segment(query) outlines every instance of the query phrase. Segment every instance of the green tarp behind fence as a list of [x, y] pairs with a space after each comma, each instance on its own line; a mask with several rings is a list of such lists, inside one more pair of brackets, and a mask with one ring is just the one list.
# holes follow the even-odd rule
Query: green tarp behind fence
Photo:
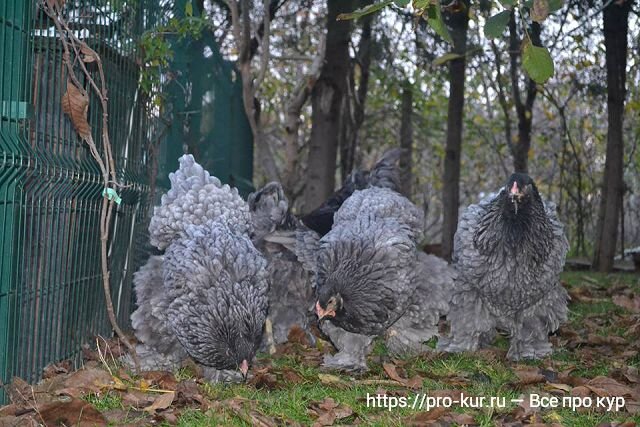
[[[15, 375], [32, 382], [40, 378], [44, 366], [53, 361], [78, 357], [83, 344], [92, 342], [96, 335], [110, 336], [102, 289], [98, 219], [102, 190], [101, 178], [88, 150], [78, 138], [60, 105], [67, 79], [61, 49], [53, 24], [32, 0], [1, 0], [0, 5], [0, 378], [5, 384]], [[134, 304], [131, 285], [133, 274], [146, 259], [148, 252], [147, 228], [151, 203], [149, 179], [154, 153], [158, 162], [158, 182], [165, 185], [168, 172], [175, 169], [184, 145], [199, 151], [198, 158], [224, 181], [233, 182], [246, 192], [251, 188], [251, 138], [240, 104], [240, 79], [231, 79], [232, 68], [219, 57], [214, 41], [204, 38], [187, 44], [188, 50], [180, 54], [178, 67], [190, 67], [184, 78], [198, 81], [201, 99], [216, 100], [210, 104], [177, 104], [167, 133], [144, 94], [139, 89], [139, 59], [136, 54], [138, 38], [149, 26], [158, 24], [185, 5], [172, 5], [169, 1], [117, 0], [66, 0], [65, 9], [71, 28], [100, 53], [103, 60], [109, 94], [109, 129], [119, 180], [128, 186], [121, 192], [122, 202], [114, 216], [109, 250], [113, 301], [120, 324], [126, 327]], [[93, 127], [94, 139], [99, 140], [101, 119], [97, 99], [92, 99], [89, 109], [89, 121]], [[194, 119], [206, 121], [210, 127], [198, 125], [202, 132], [194, 132], [183, 126], [182, 116], [189, 108]], [[202, 55], [202, 43], [209, 43], [216, 55], [203, 62], [188, 55]], [[184, 141], [185, 134], [197, 135]], [[161, 140], [157, 150], [150, 147]]]

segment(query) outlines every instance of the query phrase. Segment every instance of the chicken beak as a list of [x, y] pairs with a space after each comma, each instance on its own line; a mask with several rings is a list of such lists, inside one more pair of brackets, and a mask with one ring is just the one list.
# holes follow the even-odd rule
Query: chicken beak
[[509, 191], [509, 196], [514, 206], [514, 211], [516, 216], [518, 212], [518, 204], [520, 201], [523, 195], [520, 191], [516, 182], [515, 181]]
[[319, 301], [316, 304], [316, 312], [319, 319], [320, 320], [324, 318], [325, 317], [335, 317], [335, 310], [325, 310], [320, 306]]
[[513, 196], [515, 196], [519, 194], [520, 193], [518, 187], [517, 182], [514, 181], [514, 182], [510, 190], [510, 194]]
[[243, 376], [244, 379], [245, 377], [246, 379], [249, 368], [247, 360], [246, 359], [241, 362], [239, 369]]

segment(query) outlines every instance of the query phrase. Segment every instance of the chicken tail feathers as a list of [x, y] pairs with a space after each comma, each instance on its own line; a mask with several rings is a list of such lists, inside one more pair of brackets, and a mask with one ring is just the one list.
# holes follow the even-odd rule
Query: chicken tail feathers
[[170, 328], [166, 315], [169, 302], [163, 281], [163, 270], [164, 256], [152, 256], [134, 275], [133, 279], [138, 307], [131, 315], [131, 323], [137, 339], [154, 352], [178, 360], [186, 355]]
[[195, 161], [192, 155], [184, 155], [179, 159], [180, 165], [178, 170], [170, 174], [171, 188], [161, 199], [161, 205], [155, 208], [149, 227], [151, 244], [160, 249], [165, 249], [178, 237], [183, 236], [186, 228], [193, 225], [201, 225], [211, 221], [221, 221], [231, 229], [241, 234], [248, 234], [251, 229], [251, 217], [247, 203], [239, 195], [237, 189], [226, 185], [222, 185], [219, 179], [211, 175], [200, 165]]
[[304, 269], [315, 274], [317, 267], [316, 256], [318, 252], [320, 236], [314, 230], [305, 230], [301, 229], [296, 232], [296, 238], [295, 253], [297, 258], [302, 265]]
[[393, 149], [387, 150], [370, 171], [368, 179], [368, 183], [370, 187], [377, 187], [388, 188], [400, 193], [400, 172], [397, 166], [404, 149], [400, 148], [395, 148]]
[[395, 148], [386, 151], [370, 171], [359, 170], [355, 170], [349, 174], [341, 188], [339, 189], [328, 199], [320, 206], [310, 213], [302, 218], [302, 222], [308, 227], [323, 236], [331, 230], [334, 220], [334, 214], [339, 210], [342, 205], [356, 190], [360, 190], [371, 187], [378, 187], [387, 188], [400, 193], [400, 175], [397, 164], [404, 149], [400, 148]]
[[250, 194], [248, 198], [248, 203], [252, 218], [254, 232], [253, 237], [254, 240], [260, 240], [277, 230], [284, 231], [291, 231], [296, 229], [298, 225], [298, 221], [291, 213], [289, 209], [289, 204], [284, 191], [280, 183], [276, 182], [271, 182], [255, 192]]

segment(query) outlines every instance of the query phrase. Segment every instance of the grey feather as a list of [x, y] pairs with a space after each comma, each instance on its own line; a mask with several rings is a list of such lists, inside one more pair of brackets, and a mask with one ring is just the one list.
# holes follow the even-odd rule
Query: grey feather
[[140, 343], [137, 347], [137, 351], [143, 370], [150, 370], [168, 367], [172, 369], [178, 366], [183, 359], [188, 355], [173, 333], [167, 318], [167, 309], [170, 301], [166, 297], [166, 293], [164, 289], [163, 270], [164, 257], [160, 256], [152, 256], [134, 275], [133, 280], [138, 306], [131, 316], [132, 327]]
[[281, 184], [277, 182], [271, 182], [259, 190], [249, 195], [248, 199], [248, 203], [251, 214], [253, 226], [253, 240], [260, 240], [277, 230], [295, 230], [298, 224], [297, 219], [289, 212], [289, 204]]
[[375, 336], [370, 336], [348, 332], [329, 322], [321, 322], [321, 331], [326, 335], [338, 351], [335, 355], [328, 354], [324, 356], [323, 367], [327, 369], [336, 369], [351, 372], [363, 372], [367, 370], [367, 366], [366, 359], [371, 349]]
[[254, 224], [253, 242], [268, 261], [268, 272], [270, 284], [269, 293], [269, 317], [271, 321], [273, 338], [274, 345], [287, 342], [289, 331], [296, 326], [307, 332], [308, 337], [312, 342], [314, 338], [309, 329], [314, 322], [312, 309], [314, 301], [314, 295], [309, 272], [305, 270], [295, 255], [297, 230], [305, 227], [290, 213], [288, 201], [280, 184], [273, 181], [249, 196], [248, 201]]
[[149, 228], [151, 241], [158, 249], [165, 249], [164, 257], [154, 257], [136, 275], [135, 284], [139, 307], [131, 317], [134, 330], [150, 362], [162, 365], [162, 357], [167, 364], [173, 364], [189, 356], [205, 367], [209, 378], [234, 378], [237, 374], [214, 371], [237, 370], [244, 359], [250, 363], [259, 347], [268, 306], [268, 281], [267, 262], [251, 242], [252, 220], [248, 205], [239, 196], [237, 190], [224, 185], [195, 162], [191, 155], [180, 157], [180, 169], [170, 175], [172, 188], [162, 198], [161, 206], [156, 208]]
[[418, 253], [417, 276], [418, 285], [403, 316], [388, 329], [385, 334], [387, 348], [393, 354], [417, 354], [430, 350], [423, 343], [438, 335], [438, 325], [441, 317], [448, 313], [450, 300], [456, 273], [445, 261], [440, 258], [420, 252]]
[[514, 215], [508, 196], [509, 184], [497, 194], [492, 194], [476, 205], [469, 206], [460, 218], [454, 241], [453, 261], [459, 274], [455, 282], [455, 290], [448, 319], [451, 325], [451, 335], [439, 342], [439, 347], [446, 351], [473, 351], [479, 348], [483, 341], [483, 337], [491, 336], [495, 328], [505, 329], [511, 336], [511, 346], [508, 356], [512, 359], [543, 357], [551, 351], [547, 335], [557, 329], [560, 323], [566, 320], [568, 298], [558, 279], [563, 267], [568, 245], [561, 222], [557, 218], [554, 204], [542, 201], [532, 181], [529, 192], [520, 210], [516, 206]]
[[355, 170], [348, 175], [341, 188], [332, 195], [320, 206], [300, 220], [310, 229], [322, 236], [328, 233], [333, 225], [335, 213], [340, 209], [342, 205], [355, 191], [373, 187], [384, 188], [400, 192], [400, 184], [399, 171], [396, 166], [403, 149], [397, 148], [386, 151], [383, 155], [370, 171], [362, 170]]
[[259, 345], [268, 307], [267, 293], [268, 289], [266, 261], [255, 248], [248, 237], [235, 235], [225, 224], [216, 222], [202, 226], [191, 226], [186, 228], [184, 237], [171, 244], [165, 253], [164, 272], [165, 291], [170, 302], [167, 312], [173, 331], [191, 357], [201, 364], [222, 369], [236, 369], [239, 361], [252, 359]]
[[180, 167], [176, 172], [170, 174], [171, 188], [161, 199], [161, 205], [155, 208], [149, 227], [150, 237], [150, 243], [160, 249], [164, 249], [176, 239], [184, 234], [185, 228], [190, 225], [201, 225], [211, 221], [219, 221], [225, 224], [237, 234], [250, 234], [252, 221], [247, 204], [239, 195], [237, 189], [221, 184], [220, 180], [212, 176], [195, 161], [192, 155], [184, 155], [179, 159]]
[[[417, 251], [417, 244], [422, 234], [422, 212], [405, 197], [387, 188], [371, 188], [354, 192], [338, 211], [331, 231], [320, 239], [316, 245], [313, 269], [316, 273], [318, 304], [325, 311], [332, 301], [338, 301], [339, 309], [328, 321], [348, 332], [366, 336], [384, 335], [390, 350], [395, 353], [415, 353], [425, 349], [422, 344], [436, 334], [438, 321], [447, 311], [454, 274], [445, 262]], [[342, 356], [348, 361], [350, 356]]]

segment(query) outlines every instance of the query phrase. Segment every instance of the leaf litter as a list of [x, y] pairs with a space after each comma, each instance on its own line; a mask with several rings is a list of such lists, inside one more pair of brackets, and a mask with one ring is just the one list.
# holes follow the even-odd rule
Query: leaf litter
[[[532, 408], [527, 401], [497, 411], [436, 407], [429, 411], [419, 410], [395, 413], [366, 407], [366, 397], [360, 395], [344, 400], [355, 387], [368, 393], [411, 399], [417, 392], [426, 392], [431, 396], [458, 400], [463, 396], [482, 395], [483, 391], [499, 385], [500, 391], [524, 398], [533, 393], [546, 396], [591, 398], [621, 396], [626, 400], [625, 409], [598, 424], [604, 426], [632, 426], [639, 420], [640, 408], [639, 342], [640, 330], [639, 300], [636, 290], [624, 285], [603, 286], [597, 281], [585, 280], [581, 286], [569, 288], [575, 305], [611, 304], [618, 308], [613, 311], [589, 310], [579, 317], [580, 321], [567, 322], [552, 339], [559, 349], [554, 356], [535, 363], [510, 363], [505, 361], [506, 348], [493, 346], [470, 355], [472, 365], [456, 367], [454, 356], [432, 353], [409, 359], [394, 359], [379, 354], [370, 357], [371, 372], [354, 377], [333, 371], [317, 371], [324, 355], [334, 351], [329, 343], [319, 340], [313, 346], [302, 330], [294, 329], [289, 333], [290, 342], [278, 347], [276, 355], [259, 358], [252, 370], [248, 384], [231, 389], [247, 396], [231, 395], [224, 391], [210, 392], [196, 372], [187, 378], [165, 371], [151, 371], [135, 375], [116, 364], [124, 349], [116, 340], [99, 341], [100, 351], [87, 347], [83, 350], [84, 362], [82, 369], [75, 370], [72, 361], [63, 361], [46, 366], [40, 384], [30, 385], [17, 378], [5, 388], [12, 403], [0, 408], [0, 425], [122, 425], [177, 424], [184, 410], [197, 410], [208, 416], [240, 420], [245, 423], [262, 426], [291, 425], [385, 424], [447, 426], [458, 425], [477, 425], [489, 415], [494, 426], [550, 425], [571, 425], [570, 415], [558, 410]], [[326, 396], [302, 401], [306, 409], [292, 419], [287, 413], [272, 408], [262, 399], [272, 393], [286, 394], [299, 387], [322, 387]], [[107, 396], [115, 396], [115, 406], [99, 411], [93, 403]], [[497, 380], [492, 368], [506, 370], [508, 377]], [[592, 413], [582, 407], [575, 414]]]

